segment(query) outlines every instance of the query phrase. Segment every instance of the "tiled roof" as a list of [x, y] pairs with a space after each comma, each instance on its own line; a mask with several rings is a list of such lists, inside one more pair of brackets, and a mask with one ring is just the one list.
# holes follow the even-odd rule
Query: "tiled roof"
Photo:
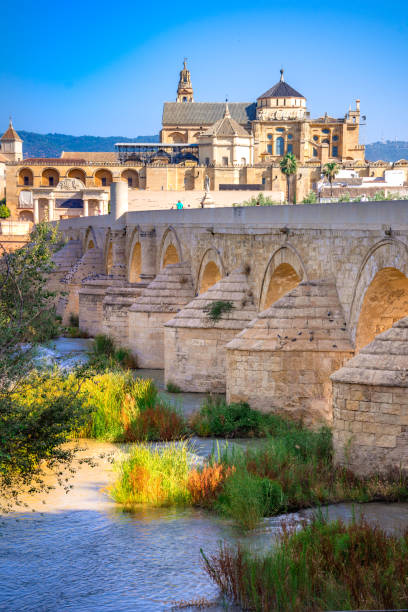
[[14, 140], [22, 142], [22, 140], [19, 136], [17, 132], [15, 130], [12, 124], [12, 123], [11, 119], [8, 128], [1, 138], [2, 142], [4, 140]]
[[[33, 162], [37, 163], [38, 162], [43, 162], [44, 165], [51, 165], [59, 163], [61, 166], [61, 158], [51, 158], [42, 157], [38, 158], [25, 158], [20, 164], [29, 164]], [[81, 165], [87, 162], [84, 158], [64, 158], [63, 162], [67, 165]]]
[[118, 155], [114, 152], [69, 152], [63, 151], [61, 154], [61, 159], [78, 159], [80, 158], [88, 162], [94, 161], [99, 162], [118, 162]]
[[304, 96], [289, 85], [284, 81], [280, 81], [271, 88], [259, 97], [258, 99], [267, 98], [285, 98], [289, 97], [304, 98]]
[[216, 122], [205, 131], [203, 135], [205, 136], [232, 137], [236, 136], [241, 137], [249, 137], [248, 131], [241, 126], [238, 122], [231, 117], [229, 110], [228, 105], [225, 106], [224, 116]]
[[[199, 103], [195, 102], [187, 103], [165, 102], [163, 108], [162, 125], [175, 125], [179, 126], [188, 125], [207, 126], [212, 125], [224, 117], [225, 103]], [[256, 118], [256, 103], [242, 102], [244, 103], [229, 103], [229, 107], [232, 118], [240, 124], [245, 125]]]

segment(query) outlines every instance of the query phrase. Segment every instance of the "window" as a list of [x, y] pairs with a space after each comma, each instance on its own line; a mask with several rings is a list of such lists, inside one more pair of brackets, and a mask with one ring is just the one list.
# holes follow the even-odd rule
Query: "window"
[[278, 128], [277, 127], [276, 131], [282, 133], [280, 132], [284, 132], [284, 128], [280, 128], [282, 127]]
[[223, 157], [222, 160], [222, 165], [224, 166], [228, 166], [228, 157]]
[[208, 157], [206, 157], [205, 160], [205, 165], [208, 166], [209, 166], [210, 162], [210, 158]]
[[101, 182], [102, 186], [107, 186], [107, 181], [106, 177], [102, 177]]
[[322, 133], [325, 134], [329, 134], [330, 132], [330, 130], [326, 128], [327, 129], [322, 129]]
[[332, 149], [332, 157], [338, 157], [338, 148], [337, 146], [333, 146]]
[[267, 137], [270, 141], [272, 139], [272, 135], [270, 132], [268, 135], [267, 133]]
[[318, 152], [316, 148], [313, 148], [313, 157], [317, 157], [318, 156]]
[[53, 176], [49, 176], [48, 178], [49, 186], [54, 186], [54, 178]]
[[187, 102], [187, 98], [185, 95], [183, 98], [183, 103], [186, 103]]
[[284, 139], [283, 137], [279, 137], [276, 139], [275, 146], [275, 154], [278, 155], [284, 155]]
[[293, 135], [292, 134], [288, 134], [287, 137], [290, 141], [293, 137]]
[[338, 135], [334, 135], [333, 137], [333, 141], [338, 141]]
[[313, 139], [316, 143], [318, 141], [318, 137], [319, 136], [315, 135], [314, 134]]
[[127, 181], [128, 183], [128, 187], [131, 188], [133, 184], [133, 182], [132, 177], [128, 177]]
[[322, 142], [322, 144], [329, 144], [329, 140], [327, 139], [323, 139]]
[[27, 186], [29, 185], [29, 178], [28, 176], [24, 176], [24, 185]]
[[273, 150], [272, 145], [268, 145], [267, 148], [268, 155], [269, 154], [273, 154]]
[[293, 144], [291, 143], [290, 142], [287, 146], [287, 153], [293, 153]]

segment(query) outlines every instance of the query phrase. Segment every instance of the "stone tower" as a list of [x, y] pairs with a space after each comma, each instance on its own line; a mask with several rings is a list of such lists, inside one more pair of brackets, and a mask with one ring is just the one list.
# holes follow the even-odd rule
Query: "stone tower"
[[11, 118], [10, 117], [9, 127], [3, 135], [0, 140], [0, 153], [10, 161], [20, 161], [23, 159], [22, 140], [14, 129]]
[[186, 102], [193, 102], [193, 88], [192, 88], [190, 71], [187, 69], [186, 64], [187, 60], [184, 58], [183, 68], [180, 72], [180, 77], [177, 90], [177, 102], [185, 103]]

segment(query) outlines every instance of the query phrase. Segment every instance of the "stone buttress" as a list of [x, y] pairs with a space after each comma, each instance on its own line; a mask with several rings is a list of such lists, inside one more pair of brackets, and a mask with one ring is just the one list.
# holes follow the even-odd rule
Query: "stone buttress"
[[93, 275], [102, 272], [104, 265], [103, 258], [103, 254], [101, 250], [96, 248], [86, 250], [82, 257], [78, 258], [70, 268], [66, 275], [60, 280], [62, 290], [66, 294], [60, 297], [57, 307], [57, 313], [63, 318], [63, 324], [68, 324], [71, 315], [79, 316], [80, 312], [80, 308], [79, 304], [80, 298], [80, 291], [84, 278], [91, 274]]
[[394, 324], [392, 328], [382, 333], [378, 336], [340, 369], [331, 376], [333, 387], [333, 437], [336, 463], [349, 466], [356, 474], [365, 475], [375, 472], [382, 472], [392, 468], [408, 470], [408, 316]]
[[[165, 326], [165, 381], [176, 383], [183, 391], [224, 393], [226, 386], [226, 344], [256, 316], [253, 294], [248, 282], [248, 276], [240, 270], [236, 270], [216, 283], [206, 292], [201, 294], [186, 306], [170, 321]], [[233, 308], [228, 312], [223, 314], [218, 321], [213, 322], [204, 309], [219, 301], [232, 302]]]
[[104, 332], [114, 340], [117, 346], [129, 347], [129, 309], [135, 301], [141, 295], [148, 285], [147, 281], [137, 283], [127, 283], [123, 286], [110, 286], [105, 290], [102, 305], [102, 327]]
[[163, 271], [152, 281], [129, 309], [129, 340], [127, 344], [135, 357], [140, 368], [164, 368], [164, 329], [163, 325], [185, 306], [194, 296], [194, 289], [190, 266], [188, 263], [168, 264]]
[[334, 282], [319, 281], [304, 281], [264, 311], [244, 330], [227, 345], [227, 402], [246, 401], [254, 408], [267, 412], [275, 412], [302, 419], [309, 425], [332, 421], [330, 375], [354, 354], [342, 309]]

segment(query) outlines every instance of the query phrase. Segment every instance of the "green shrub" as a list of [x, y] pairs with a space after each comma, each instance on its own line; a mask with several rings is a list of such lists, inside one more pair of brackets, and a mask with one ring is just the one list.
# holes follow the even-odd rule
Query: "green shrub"
[[11, 213], [9, 208], [7, 207], [5, 203], [1, 203], [3, 204], [0, 204], [0, 219], [5, 219], [9, 217], [10, 217]]
[[227, 314], [233, 310], [234, 304], [230, 301], [221, 300], [217, 300], [210, 303], [204, 306], [203, 310], [207, 315], [208, 318], [214, 323], [220, 320], [223, 314]]
[[79, 316], [73, 313], [71, 313], [69, 317], [69, 326], [78, 328], [79, 326]]
[[258, 206], [267, 206], [278, 205], [281, 203], [271, 199], [269, 196], [265, 196], [263, 193], [259, 193], [259, 195], [251, 198], [236, 205], [237, 206], [243, 206], [247, 207]]
[[317, 203], [317, 196], [315, 192], [314, 191], [310, 191], [307, 196], [305, 196], [302, 202], [306, 204], [312, 204]]
[[116, 347], [114, 340], [110, 337], [104, 334], [97, 334], [94, 339], [94, 344], [90, 356], [90, 362], [92, 366], [100, 372], [108, 370], [125, 369], [135, 369], [137, 366], [136, 361], [129, 349], [121, 347]]
[[110, 489], [110, 493], [114, 500], [122, 505], [127, 509], [131, 509], [140, 504], [148, 504], [153, 506], [188, 505], [192, 500], [187, 486], [189, 470], [189, 448], [187, 443], [174, 443], [162, 448], [154, 448], [139, 443], [133, 446], [128, 456], [118, 466], [119, 477]]
[[102, 355], [108, 357], [113, 357], [115, 350], [115, 344], [112, 338], [106, 335], [102, 334], [95, 335], [94, 342], [93, 351], [95, 355]]
[[408, 576], [406, 558], [408, 550], [408, 530], [400, 537], [386, 534], [380, 527], [368, 525], [363, 519], [347, 526], [341, 521], [327, 522], [321, 516], [299, 531], [294, 527], [285, 527], [278, 546], [266, 554], [258, 555], [239, 547], [234, 549], [223, 544], [218, 553], [208, 557], [203, 554], [204, 568], [210, 577], [227, 597], [245, 610], [293, 612], [334, 610], [405, 609], [408, 599]]
[[252, 410], [247, 403], [239, 403], [227, 404], [224, 399], [210, 397], [205, 402], [198, 413], [193, 416], [191, 422], [193, 430], [200, 436], [205, 437], [211, 436], [220, 437], [252, 437], [266, 434], [265, 433], [264, 425], [265, 419], [259, 411]]
[[166, 390], [170, 393], [181, 393], [182, 391], [180, 387], [176, 384], [171, 381], [168, 381], [166, 385]]

